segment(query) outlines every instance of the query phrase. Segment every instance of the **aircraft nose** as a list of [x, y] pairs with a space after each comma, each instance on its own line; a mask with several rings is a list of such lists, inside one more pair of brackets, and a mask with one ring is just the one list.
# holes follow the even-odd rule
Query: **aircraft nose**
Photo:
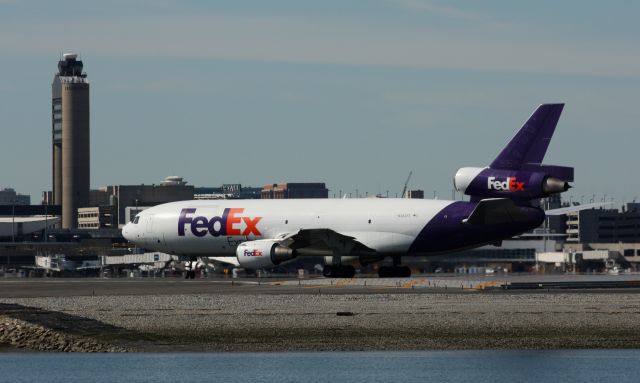
[[122, 230], [122, 234], [125, 239], [130, 242], [132, 242], [133, 235], [132, 230], [132, 225], [131, 223], [127, 223], [123, 228]]

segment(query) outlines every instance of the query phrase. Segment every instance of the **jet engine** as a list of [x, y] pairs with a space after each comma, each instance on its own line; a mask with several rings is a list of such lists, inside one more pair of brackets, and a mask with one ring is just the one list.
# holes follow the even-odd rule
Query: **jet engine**
[[[571, 187], [567, 181], [573, 178], [571, 168], [560, 169], [562, 173], [558, 169], [562, 167], [552, 166], [538, 166], [534, 169], [541, 171], [517, 170], [509, 170], [485, 168], [462, 168], [457, 171], [454, 180], [454, 186], [456, 190], [468, 195], [483, 198], [518, 198], [531, 199], [547, 197], [552, 194], [565, 192]], [[565, 175], [564, 169], [571, 169], [571, 175]], [[554, 173], [558, 173], [559, 177], [554, 177]]]
[[237, 259], [241, 267], [252, 269], [258, 269], [271, 268], [280, 264], [291, 260], [295, 258], [296, 254], [294, 250], [281, 245], [277, 241], [271, 240], [257, 240], [240, 243], [236, 251]]

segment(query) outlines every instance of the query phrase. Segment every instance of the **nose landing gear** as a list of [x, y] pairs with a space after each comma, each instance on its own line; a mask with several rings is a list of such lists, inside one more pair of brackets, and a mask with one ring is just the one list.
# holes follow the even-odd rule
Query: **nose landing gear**
[[195, 268], [197, 261], [197, 259], [192, 259], [187, 263], [186, 268], [185, 280], [186, 279], [195, 279]]

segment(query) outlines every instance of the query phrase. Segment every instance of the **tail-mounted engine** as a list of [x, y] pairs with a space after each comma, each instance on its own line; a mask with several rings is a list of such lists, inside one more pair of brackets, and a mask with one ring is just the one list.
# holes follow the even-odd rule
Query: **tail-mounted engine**
[[566, 167], [537, 165], [531, 166], [531, 170], [507, 170], [487, 168], [478, 168], [468, 167], [459, 169], [456, 173], [454, 179], [454, 186], [456, 190], [470, 196], [482, 198], [514, 198], [531, 199], [547, 197], [552, 194], [565, 192], [570, 188], [569, 181], [573, 181], [573, 169]]

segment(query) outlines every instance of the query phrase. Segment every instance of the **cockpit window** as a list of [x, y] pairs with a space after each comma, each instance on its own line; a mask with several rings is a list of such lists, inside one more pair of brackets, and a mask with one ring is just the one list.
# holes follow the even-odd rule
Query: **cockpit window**
[[135, 216], [135, 218], [133, 220], [133, 224], [138, 224], [139, 220], [139, 216]]

